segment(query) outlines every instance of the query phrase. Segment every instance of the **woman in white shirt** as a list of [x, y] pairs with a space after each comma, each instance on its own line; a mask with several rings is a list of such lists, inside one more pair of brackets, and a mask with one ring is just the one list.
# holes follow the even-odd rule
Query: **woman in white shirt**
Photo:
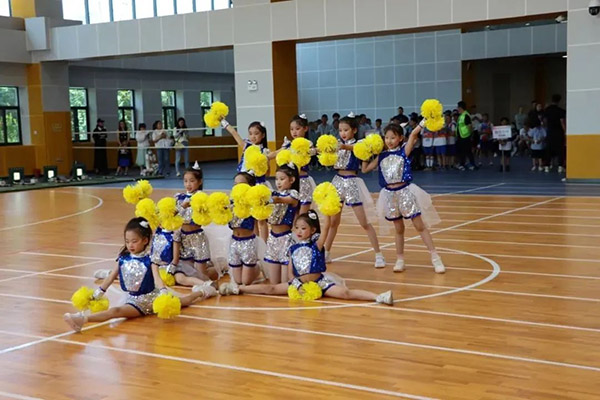
[[163, 130], [163, 125], [161, 121], [155, 121], [153, 125], [153, 133], [152, 137], [154, 142], [157, 149], [159, 166], [158, 171], [158, 175], [168, 176], [170, 167], [170, 155], [171, 139], [170, 139], [167, 131]]
[[174, 145], [176, 156], [175, 166], [176, 172], [176, 176], [180, 178], [181, 174], [179, 168], [182, 156], [183, 156], [185, 169], [186, 171], [189, 167], [189, 155], [188, 151], [189, 139], [188, 129], [184, 118], [179, 118], [177, 122], [177, 126], [174, 132], [174, 136], [175, 145]]
[[147, 150], [150, 145], [150, 135], [146, 128], [146, 124], [141, 122], [138, 126], [138, 130], [136, 133], [137, 148], [136, 163], [140, 168], [140, 174], [142, 173], [145, 167], [145, 159]]

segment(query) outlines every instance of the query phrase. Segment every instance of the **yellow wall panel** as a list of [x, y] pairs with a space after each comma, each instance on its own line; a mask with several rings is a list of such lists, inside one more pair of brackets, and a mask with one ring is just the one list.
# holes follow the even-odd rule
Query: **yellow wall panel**
[[600, 148], [600, 134], [592, 134], [588, 135], [567, 135], [567, 179], [600, 179], [600, 158], [598, 151]]

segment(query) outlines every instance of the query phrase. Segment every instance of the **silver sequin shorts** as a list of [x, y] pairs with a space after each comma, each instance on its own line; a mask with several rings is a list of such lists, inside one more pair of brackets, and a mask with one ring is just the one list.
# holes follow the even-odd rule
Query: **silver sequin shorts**
[[335, 186], [342, 202], [349, 206], [357, 206], [363, 204], [361, 197], [357, 179], [361, 179], [356, 176], [346, 176], [336, 175], [333, 179], [331, 183]]
[[283, 233], [277, 234], [271, 231], [266, 244], [266, 249], [264, 257], [264, 261], [273, 264], [289, 265], [289, 260], [288, 251], [290, 246], [293, 244], [293, 235], [291, 231], [288, 231]]
[[255, 267], [258, 262], [256, 235], [251, 235], [253, 236], [242, 238], [233, 235], [232, 238], [228, 256], [228, 263], [231, 268], [238, 268], [243, 266], [250, 267]]
[[314, 190], [316, 185], [312, 177], [307, 176], [305, 177], [300, 177], [300, 185], [299, 197], [300, 205], [308, 205], [312, 203], [312, 194]]
[[386, 220], [391, 221], [397, 220], [402, 218], [411, 219], [421, 215], [421, 210], [418, 204], [415, 196], [407, 186], [395, 189], [390, 189], [386, 188], [381, 191], [381, 195], [384, 196], [385, 202], [385, 216]]
[[135, 308], [139, 311], [141, 315], [148, 315], [153, 314], [153, 301], [158, 297], [159, 293], [159, 289], [155, 289], [151, 292], [146, 294], [136, 296], [129, 294], [126, 300], [125, 304], [129, 304]]
[[204, 263], [210, 261], [210, 252], [209, 243], [203, 230], [199, 228], [199, 230], [188, 232], [181, 231], [181, 245], [180, 260], [186, 261], [188, 260], [192, 260], [197, 263]]

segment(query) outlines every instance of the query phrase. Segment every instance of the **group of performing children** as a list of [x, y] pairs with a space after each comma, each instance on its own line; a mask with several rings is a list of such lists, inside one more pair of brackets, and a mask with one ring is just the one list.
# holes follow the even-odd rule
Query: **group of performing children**
[[[183, 179], [185, 192], [176, 194], [176, 214], [184, 220], [179, 230], [170, 230], [160, 225], [153, 231], [150, 222], [141, 216], [127, 222], [124, 233], [124, 246], [113, 269], [96, 271], [95, 277], [104, 281], [89, 295], [91, 300], [100, 301], [116, 278], [127, 297], [123, 305], [94, 313], [82, 312], [64, 314], [64, 320], [78, 333], [87, 322], [101, 322], [114, 318], [133, 318], [154, 314], [153, 303], [162, 294], [169, 293], [179, 298], [182, 307], [216, 295], [260, 294], [285, 295], [297, 300], [314, 300], [324, 296], [341, 299], [372, 301], [390, 306], [394, 304], [392, 291], [376, 294], [368, 291], [347, 288], [340, 276], [325, 271], [331, 261], [330, 253], [340, 225], [342, 206], [335, 214], [322, 212], [321, 217], [312, 207], [315, 182], [308, 174], [308, 166], [299, 167], [290, 162], [278, 166], [275, 176], [275, 188], [271, 195], [272, 211], [267, 219], [240, 218], [234, 214], [228, 225], [231, 230], [226, 247], [227, 266], [221, 265], [211, 258], [211, 230], [195, 223], [190, 199], [203, 188], [203, 173], [197, 164], [185, 172]], [[428, 195], [412, 182], [411, 154], [425, 120], [405, 139], [401, 125], [390, 124], [383, 131], [384, 150], [366, 160], [359, 159], [355, 154], [357, 123], [353, 115], [340, 119], [339, 130], [340, 139], [334, 150], [336, 175], [331, 182], [341, 204], [351, 207], [359, 224], [365, 231], [375, 254], [374, 268], [384, 268], [386, 263], [380, 248], [376, 231], [367, 215], [376, 209], [381, 218], [380, 227], [394, 225], [397, 258], [393, 272], [404, 272], [404, 219], [410, 219], [430, 253], [435, 273], [445, 273], [445, 267], [436, 251], [428, 227], [440, 221]], [[286, 140], [281, 150], [270, 152], [267, 147], [267, 130], [262, 122], [253, 122], [248, 129], [248, 138], [244, 139], [224, 118], [219, 118], [222, 125], [244, 150], [256, 146], [267, 159], [275, 159], [278, 153], [291, 147], [293, 142]], [[264, 176], [258, 176], [246, 165], [244, 152], [234, 178], [234, 185], [269, 185]], [[376, 207], [358, 171], [365, 173], [376, 169], [378, 173], [381, 190]], [[290, 121], [290, 140], [307, 137], [309, 121], [301, 114]], [[192, 287], [190, 294], [182, 295], [167, 289], [165, 277], [168, 273], [178, 285]], [[217, 287], [218, 281], [226, 273], [230, 280]], [[311, 147], [311, 155], [319, 152]]]

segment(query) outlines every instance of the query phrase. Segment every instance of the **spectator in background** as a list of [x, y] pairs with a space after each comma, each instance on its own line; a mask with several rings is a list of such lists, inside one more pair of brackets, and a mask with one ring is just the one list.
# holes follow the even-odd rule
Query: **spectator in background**
[[[413, 170], [423, 170], [423, 165], [422, 161], [423, 153], [421, 138], [418, 137], [414, 145], [412, 153], [412, 161], [411, 166]], [[419, 120], [418, 116], [411, 114], [411, 118], [405, 128], [405, 134], [408, 138], [412, 132], [419, 124]]]
[[[470, 171], [476, 169], [471, 143], [472, 139], [472, 123], [471, 118], [466, 109], [466, 103], [461, 100], [458, 104], [457, 137], [457, 148], [459, 159], [459, 169], [464, 170], [467, 166]], [[466, 164], [468, 158], [469, 164]]]
[[527, 117], [527, 121], [530, 128], [534, 128], [542, 125], [542, 120], [540, 117], [540, 112], [542, 108], [542, 105], [537, 103], [537, 101], [532, 101], [532, 108], [529, 112]]
[[337, 113], [332, 114], [332, 126], [337, 120], [338, 124], [340, 119], [340, 114], [336, 112]]
[[[532, 167], [531, 171], [535, 171], [536, 169], [540, 171], [544, 170], [543, 164], [544, 152], [546, 137], [546, 130], [541, 126], [529, 129], [527, 125], [521, 130], [525, 132], [530, 141], [531, 152], [532, 162]], [[546, 172], [549, 172], [549, 168], [546, 167]]]
[[447, 170], [449, 166], [454, 168], [455, 164], [456, 146], [456, 124], [453, 118], [452, 114], [449, 110], [444, 113], [445, 121], [445, 126], [447, 141], [446, 154], [446, 158]]
[[379, 135], [383, 135], [382, 128], [382, 119], [377, 118], [375, 122], [375, 132], [379, 134]]
[[117, 170], [115, 176], [119, 176], [122, 171], [126, 175], [128, 175], [128, 169], [132, 164], [132, 153], [130, 148], [130, 132], [128, 128], [126, 120], [120, 120], [118, 126], [118, 141], [119, 145], [118, 156], [118, 165]]
[[158, 159], [158, 164], [159, 164], [157, 173], [160, 175], [167, 176], [169, 175], [170, 163], [170, 153], [171, 141], [166, 130], [163, 129], [162, 121], [158, 120], [153, 123], [153, 132], [152, 137], [156, 147], [157, 147]]
[[447, 129], [443, 128], [437, 132], [434, 132], [434, 137], [433, 141], [434, 153], [437, 158], [438, 169], [443, 169], [447, 167], [446, 155], [447, 151], [447, 135], [446, 130]]
[[493, 166], [493, 161], [491, 157], [493, 150], [493, 146], [492, 127], [489, 121], [489, 116], [486, 112], [482, 116], [482, 120], [480, 125], [479, 162], [478, 166], [482, 166], [483, 164], [482, 160], [485, 159], [489, 166]]
[[402, 106], [399, 106], [398, 109], [398, 114], [391, 119], [399, 120], [399, 123], [407, 123], [409, 122], [409, 118], [408, 117], [404, 115], [404, 110]]
[[321, 122], [318, 126], [316, 132], [319, 138], [322, 135], [326, 135], [331, 133], [332, 127], [328, 122], [328, 118], [327, 114], [323, 114], [321, 118]]
[[527, 116], [524, 112], [524, 107], [519, 105], [519, 109], [517, 114], [515, 114], [514, 118], [514, 122], [517, 130], [520, 132], [521, 130], [525, 125], [526, 119], [527, 121]]
[[177, 126], [174, 132], [173, 139], [174, 137], [174, 144], [176, 159], [175, 164], [176, 174], [177, 178], [181, 176], [179, 169], [181, 161], [182, 155], [184, 159], [184, 166], [186, 171], [189, 167], [189, 154], [188, 150], [189, 140], [189, 134], [187, 128], [186, 122], [184, 118], [180, 117], [177, 122]]
[[[499, 149], [501, 157], [501, 161], [500, 172], [510, 172], [510, 159], [512, 150], [512, 146], [513, 138], [509, 139], [505, 139], [499, 140]], [[500, 126], [510, 126], [509, 118], [503, 117], [500, 121]]]
[[106, 175], [108, 172], [107, 156], [106, 152], [107, 140], [106, 128], [104, 126], [104, 120], [97, 118], [97, 124], [93, 132], [92, 138], [93, 138], [95, 147], [94, 152], [94, 168], [96, 174]]
[[339, 118], [336, 120], [335, 118], [332, 123], [332, 127], [331, 134], [335, 136], [338, 140], [340, 138], [339, 133]]
[[548, 155], [548, 162], [547, 166], [548, 170], [552, 169], [554, 160], [557, 160], [558, 170], [559, 174], [565, 171], [564, 167], [566, 152], [566, 111], [558, 105], [563, 98], [558, 94], [554, 94], [552, 97], [552, 104], [547, 107], [543, 115], [547, 131]]
[[480, 132], [482, 117], [482, 115], [478, 113], [476, 105], [472, 105], [470, 115], [472, 122], [472, 152], [474, 155], [476, 154], [480, 144]]
[[140, 175], [144, 176], [144, 170], [146, 166], [146, 155], [147, 151], [150, 146], [150, 133], [146, 129], [146, 124], [141, 122], [138, 126], [138, 130], [136, 133], [137, 148], [136, 163], [140, 168]]
[[372, 129], [370, 125], [367, 122], [367, 118], [365, 114], [361, 114], [357, 119], [359, 124], [359, 128], [356, 137], [357, 140], [364, 139], [368, 131]]

